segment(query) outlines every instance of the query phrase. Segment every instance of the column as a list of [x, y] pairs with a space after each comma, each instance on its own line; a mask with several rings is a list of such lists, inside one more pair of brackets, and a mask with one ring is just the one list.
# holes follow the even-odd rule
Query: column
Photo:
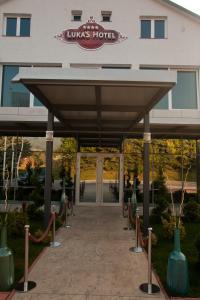
[[51, 212], [51, 204], [52, 184], [52, 169], [53, 149], [53, 129], [54, 117], [51, 111], [48, 111], [48, 118], [46, 136], [46, 161], [45, 180], [44, 199], [44, 211], [45, 215], [44, 216], [44, 221], [45, 229], [47, 226], [50, 218]]
[[149, 113], [147, 114], [145, 114], [144, 121], [144, 150], [143, 169], [143, 216], [144, 232], [144, 236], [147, 236], [148, 234], [149, 220], [149, 183], [150, 155], [150, 147], [151, 139], [150, 128]]

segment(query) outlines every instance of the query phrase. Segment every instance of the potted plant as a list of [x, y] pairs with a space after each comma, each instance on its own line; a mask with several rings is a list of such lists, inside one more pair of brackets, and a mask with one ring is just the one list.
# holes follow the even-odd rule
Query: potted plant
[[186, 256], [182, 253], [181, 249], [180, 240], [180, 229], [182, 226], [181, 218], [183, 211], [184, 197], [185, 189], [184, 189], [189, 171], [191, 167], [191, 165], [187, 170], [184, 182], [183, 181], [182, 188], [181, 199], [178, 216], [175, 212], [175, 207], [173, 199], [173, 195], [171, 192], [172, 208], [172, 217], [174, 225], [174, 248], [169, 255], [168, 259], [167, 272], [167, 286], [171, 294], [178, 296], [183, 296], [187, 294], [189, 289], [188, 265]]

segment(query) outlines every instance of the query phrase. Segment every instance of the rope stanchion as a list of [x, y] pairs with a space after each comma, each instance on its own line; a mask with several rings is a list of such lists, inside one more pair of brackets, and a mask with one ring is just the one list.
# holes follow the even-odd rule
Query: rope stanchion
[[148, 283], [144, 283], [140, 285], [140, 289], [141, 291], [150, 295], [153, 294], [160, 292], [160, 288], [157, 285], [153, 284], [152, 283], [152, 265], [151, 261], [152, 243], [152, 228], [148, 228]]
[[26, 293], [27, 292], [31, 290], [36, 287], [36, 283], [33, 281], [28, 281], [28, 277], [29, 259], [29, 227], [30, 227], [29, 225], [25, 225], [25, 255], [24, 272], [24, 282], [22, 282], [18, 283], [16, 287], [14, 288], [18, 291]]
[[139, 210], [137, 207], [136, 212], [135, 228], [136, 236], [136, 247], [131, 247], [129, 250], [132, 252], [139, 253], [143, 252], [143, 250], [141, 246], [140, 247], [139, 238], [139, 233], [140, 223], [139, 214]]
[[48, 234], [50, 230], [51, 226], [53, 222], [53, 219], [54, 217], [52, 213], [50, 220], [49, 219], [49, 223], [45, 231], [42, 235], [42, 236], [38, 238], [34, 237], [30, 232], [29, 235], [29, 239], [35, 243], [40, 243], [44, 241]]
[[53, 217], [53, 221], [52, 236], [52, 242], [50, 243], [50, 247], [53, 248], [59, 247], [61, 244], [60, 242], [55, 241], [55, 221], [56, 217], [55, 213], [55, 209], [53, 206], [53, 211], [52, 213]]

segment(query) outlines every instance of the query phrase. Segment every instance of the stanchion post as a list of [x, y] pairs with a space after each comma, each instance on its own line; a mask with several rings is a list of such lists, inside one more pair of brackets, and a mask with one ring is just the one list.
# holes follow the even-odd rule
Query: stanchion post
[[18, 291], [26, 293], [27, 292], [30, 290], [31, 290], [36, 287], [36, 283], [32, 281], [28, 281], [28, 277], [29, 259], [29, 230], [30, 226], [29, 225], [25, 225], [25, 255], [24, 272], [24, 282], [22, 282], [18, 283], [15, 289]]
[[129, 250], [132, 252], [139, 253], [143, 252], [143, 250], [142, 248], [139, 244], [139, 225], [140, 227], [139, 222], [140, 222], [139, 217], [139, 208], [136, 209], [135, 223], [135, 227], [136, 243], [136, 247], [131, 247]]
[[140, 290], [150, 295], [156, 293], [160, 292], [160, 288], [157, 285], [153, 284], [152, 283], [152, 271], [151, 266], [152, 268], [151, 258], [152, 250], [151, 252], [152, 246], [152, 228], [148, 228], [148, 283], [144, 283], [140, 285]]
[[148, 294], [152, 294], [152, 274], [151, 265], [152, 267], [151, 258], [152, 254], [151, 250], [152, 240], [152, 228], [148, 228], [148, 234], [149, 232], [148, 237]]
[[53, 248], [59, 247], [61, 244], [60, 242], [56, 242], [55, 239], [55, 222], [56, 216], [55, 212], [55, 208], [53, 205], [53, 211], [52, 213], [53, 217], [53, 221], [52, 236], [52, 242], [50, 243], [50, 247]]
[[24, 276], [24, 292], [27, 292], [28, 290], [28, 273], [29, 257], [29, 225], [25, 225], [25, 259]]

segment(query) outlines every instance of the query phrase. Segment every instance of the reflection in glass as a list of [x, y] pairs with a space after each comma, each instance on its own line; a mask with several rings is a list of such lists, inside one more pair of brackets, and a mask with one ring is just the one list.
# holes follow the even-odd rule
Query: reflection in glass
[[119, 203], [119, 173], [120, 161], [119, 157], [115, 157], [109, 158], [111, 157], [106, 157], [105, 159], [104, 157], [103, 168], [103, 203]]
[[166, 38], [165, 37], [165, 20], [155, 20], [155, 38], [162, 39]]
[[17, 83], [12, 83], [11, 81], [16, 74], [18, 74], [19, 70], [19, 66], [15, 66], [9, 65], [11, 66], [4, 66], [3, 71], [3, 81], [2, 98], [3, 106], [6, 107], [29, 107], [30, 105], [30, 94], [27, 88], [25, 88], [23, 84]]
[[21, 18], [20, 21], [20, 36], [25, 37], [31, 36], [30, 35], [30, 18]]
[[196, 72], [192, 71], [181, 71], [177, 73], [177, 83], [175, 87], [173, 88], [172, 93], [172, 108], [177, 109], [196, 109], [197, 107], [197, 91], [196, 76]]
[[151, 38], [151, 20], [141, 20], [141, 38]]
[[92, 203], [96, 203], [96, 157], [81, 157], [80, 168], [80, 202], [85, 203], [83, 202]]
[[6, 36], [16, 36], [17, 24], [17, 18], [15, 17], [7, 17], [6, 22]]

